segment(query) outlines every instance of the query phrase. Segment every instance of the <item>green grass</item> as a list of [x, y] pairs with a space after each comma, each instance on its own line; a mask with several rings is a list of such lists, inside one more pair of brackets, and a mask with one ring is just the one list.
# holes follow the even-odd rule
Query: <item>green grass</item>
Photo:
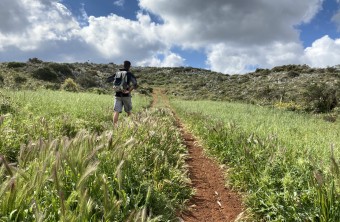
[[0, 221], [175, 221], [177, 212], [184, 208], [184, 204], [193, 192], [188, 185], [187, 170], [185, 165], [186, 149], [181, 143], [180, 134], [174, 124], [175, 120], [169, 109], [143, 109], [150, 105], [150, 98], [134, 95], [134, 114], [129, 118], [121, 117], [117, 128], [112, 127], [113, 96], [82, 93], [44, 91], [1, 91], [0, 137]]
[[[234, 123], [248, 134], [255, 133], [263, 138], [270, 135], [279, 137], [281, 141], [285, 141], [285, 145], [294, 146], [308, 150], [317, 152], [323, 157], [329, 156], [330, 152], [330, 148], [333, 143], [335, 147], [340, 147], [340, 123], [338, 122], [333, 123], [328, 122], [309, 114], [300, 114], [293, 112], [289, 112], [282, 110], [256, 106], [248, 104], [221, 102], [207, 101], [174, 101], [175, 106], [185, 107], [188, 112], [199, 112], [211, 119], [218, 121], [223, 121], [227, 123]], [[339, 156], [340, 152], [336, 154]]]
[[309, 115], [302, 115], [296, 113], [250, 105], [207, 101], [185, 101], [173, 100], [172, 104], [183, 119], [201, 139], [210, 153], [229, 166], [228, 177], [233, 186], [245, 192], [247, 206], [254, 215], [255, 220], [278, 221], [340, 221], [340, 192], [339, 153], [340, 139], [339, 135], [340, 129], [339, 123], [330, 123]]
[[189, 198], [191, 191], [187, 184], [184, 158], [186, 153], [185, 149], [181, 144], [179, 133], [174, 125], [174, 118], [168, 110], [155, 110], [135, 115], [132, 119], [123, 119], [118, 129], [106, 131], [99, 135], [85, 131], [81, 131], [72, 139], [65, 137], [58, 139], [53, 139], [33, 141], [26, 146], [21, 147], [17, 166], [11, 166], [1, 157], [0, 175], [2, 182], [0, 186], [0, 221], [128, 221], [174, 221], [176, 217], [176, 211], [183, 207], [185, 200]]
[[[0, 130], [0, 152], [9, 158], [14, 160], [21, 144], [27, 144], [29, 141], [41, 138], [45, 139], [51, 137], [66, 136], [73, 137], [82, 129], [87, 129], [93, 132], [101, 133], [105, 130], [112, 128], [113, 96], [109, 95], [101, 95], [89, 93], [72, 93], [64, 91], [51, 91], [47, 90], [29, 91], [16, 91], [0, 90], [0, 100], [1, 108], [0, 112], [2, 120]], [[145, 96], [133, 95], [133, 112], [138, 112], [150, 104], [150, 98]]]

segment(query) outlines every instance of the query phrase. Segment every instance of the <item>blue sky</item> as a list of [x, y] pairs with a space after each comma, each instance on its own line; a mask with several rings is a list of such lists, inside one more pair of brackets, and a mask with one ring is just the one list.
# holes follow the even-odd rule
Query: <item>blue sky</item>
[[128, 58], [136, 66], [154, 66], [158, 67], [189, 66], [208, 69], [229, 74], [253, 72], [255, 68], [271, 68], [278, 65], [295, 64], [306, 64], [312, 67], [326, 67], [340, 64], [340, 40], [339, 36], [340, 18], [340, 0], [334, 0], [215, 0], [209, 1], [201, 0], [61, 0], [0, 0], [0, 62], [11, 61], [26, 61], [30, 58], [37, 57], [45, 61], [66, 62], [86, 62], [105, 63], [112, 62], [119, 64]]
[[337, 30], [336, 23], [332, 21], [332, 17], [338, 12], [339, 8], [339, 4], [334, 0], [328, 0], [323, 2], [322, 8], [310, 22], [296, 27], [300, 32], [300, 38], [303, 43], [304, 47], [309, 47], [316, 40], [328, 34], [331, 38], [339, 38], [339, 33]]

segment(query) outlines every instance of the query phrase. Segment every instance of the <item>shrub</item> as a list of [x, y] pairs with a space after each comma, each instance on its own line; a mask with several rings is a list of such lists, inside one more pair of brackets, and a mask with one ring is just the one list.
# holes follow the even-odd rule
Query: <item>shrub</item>
[[302, 106], [301, 105], [296, 103], [292, 101], [288, 102], [283, 102], [281, 101], [274, 104], [274, 106], [275, 108], [288, 110], [291, 111], [297, 111], [302, 110]]
[[10, 99], [11, 98], [7, 97], [0, 92], [0, 114], [12, 113], [14, 110], [13, 106], [10, 101]]
[[49, 67], [56, 73], [60, 75], [65, 76], [67, 77], [72, 76], [72, 71], [67, 64], [52, 63], [48, 65], [50, 66]]
[[14, 78], [15, 83], [23, 83], [27, 81], [27, 78], [25, 77], [19, 76], [21, 75], [16, 75]]
[[93, 72], [88, 72], [83, 75], [79, 76], [79, 78], [77, 78], [76, 82], [82, 86], [82, 87], [87, 88], [94, 87], [98, 87], [99, 85], [99, 84], [96, 77], [95, 76]]
[[79, 91], [79, 87], [77, 83], [76, 82], [75, 83], [73, 79], [69, 78], [67, 78], [62, 85], [61, 88], [62, 89], [66, 91], [74, 92], [78, 92]]
[[9, 62], [7, 65], [8, 68], [19, 68], [27, 66], [26, 65], [26, 63], [18, 62]]
[[37, 79], [43, 80], [46, 81], [53, 81], [57, 80], [57, 74], [51, 70], [51, 69], [47, 67], [42, 67], [44, 68], [40, 68], [34, 71], [32, 76]]
[[295, 71], [289, 71], [287, 74], [288, 77], [294, 78], [300, 76], [300, 73]]
[[331, 114], [327, 114], [324, 116], [323, 117], [324, 120], [330, 122], [336, 122], [337, 118], [337, 115], [332, 113]]
[[4, 82], [4, 78], [1, 74], [0, 76], [0, 84], [3, 84]]
[[279, 100], [284, 92], [282, 92], [278, 89], [268, 85], [262, 88], [258, 89], [256, 96], [259, 99], [271, 101]]
[[337, 72], [337, 68], [333, 67], [328, 67], [326, 68], [327, 72], [332, 73], [333, 73]]
[[147, 95], [151, 95], [153, 91], [153, 88], [149, 87], [140, 87], [136, 90], [141, 94]]
[[61, 87], [62, 86], [58, 83], [54, 83], [56, 84], [48, 84], [44, 87], [47, 89], [52, 90], [59, 90]]
[[338, 103], [336, 94], [336, 90], [332, 87], [324, 83], [320, 83], [322, 84], [314, 84], [312, 85], [307, 88], [307, 92], [305, 92], [304, 96], [308, 105], [308, 109], [318, 113], [322, 113], [329, 112], [336, 107]]

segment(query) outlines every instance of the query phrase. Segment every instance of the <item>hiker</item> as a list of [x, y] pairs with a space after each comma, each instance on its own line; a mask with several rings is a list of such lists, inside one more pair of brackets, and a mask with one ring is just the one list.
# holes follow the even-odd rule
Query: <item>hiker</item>
[[135, 76], [129, 71], [131, 66], [131, 62], [129, 61], [124, 61], [124, 68], [121, 69], [113, 75], [114, 78], [113, 83], [113, 87], [116, 92], [115, 95], [114, 109], [113, 122], [115, 126], [118, 121], [119, 114], [122, 112], [124, 106], [124, 110], [127, 114], [129, 116], [131, 115], [132, 107], [131, 92], [132, 90], [137, 88], [137, 81]]

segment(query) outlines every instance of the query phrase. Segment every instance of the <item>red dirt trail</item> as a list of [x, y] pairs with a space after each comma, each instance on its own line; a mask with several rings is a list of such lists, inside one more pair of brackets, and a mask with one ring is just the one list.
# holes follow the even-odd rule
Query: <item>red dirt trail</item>
[[[179, 215], [180, 220], [186, 222], [222, 222], [235, 221], [243, 210], [241, 197], [230, 189], [225, 186], [225, 179], [223, 175], [223, 171], [215, 161], [204, 155], [203, 148], [199, 146], [195, 138], [185, 127], [174, 111], [173, 112], [177, 121], [177, 125], [181, 133], [183, 140], [183, 144], [188, 148], [189, 156], [186, 161], [189, 167], [189, 174], [195, 193], [193, 197], [189, 201], [187, 210]], [[167, 97], [158, 89], [156, 89], [153, 94], [153, 106], [160, 99], [164, 100], [168, 107], [170, 107]]]

